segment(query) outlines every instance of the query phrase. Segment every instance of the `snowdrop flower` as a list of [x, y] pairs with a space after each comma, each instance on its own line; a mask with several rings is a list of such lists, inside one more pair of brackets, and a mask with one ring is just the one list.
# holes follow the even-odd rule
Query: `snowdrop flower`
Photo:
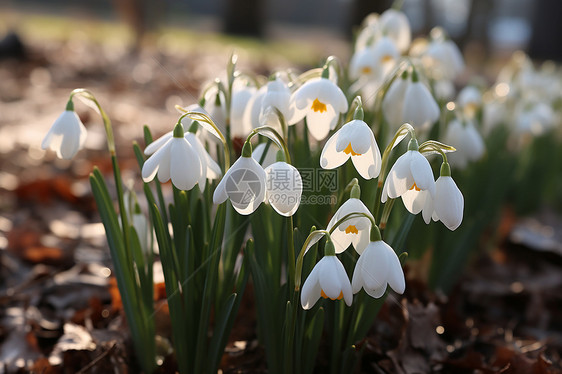
[[364, 121], [358, 119], [354, 119], [346, 124], [328, 139], [322, 151], [320, 159], [320, 164], [323, 169], [333, 169], [339, 167], [350, 158], [359, 174], [366, 179], [370, 179], [378, 177], [381, 167], [381, 154], [372, 131]]
[[292, 105], [294, 105], [295, 112], [288, 124], [294, 124], [306, 117], [309, 131], [314, 138], [319, 141], [325, 138], [331, 129], [335, 129], [340, 113], [345, 113], [348, 109], [348, 104], [345, 95], [337, 85], [327, 78], [322, 77], [309, 80], [300, 87], [293, 93], [292, 100]]
[[457, 102], [467, 119], [473, 119], [476, 113], [482, 104], [482, 95], [476, 87], [472, 86], [467, 86], [461, 90], [457, 98]]
[[256, 128], [265, 124], [269, 118], [267, 110], [270, 107], [275, 108], [280, 111], [287, 121], [294, 115], [290, 103], [291, 95], [290, 90], [285, 82], [281, 78], [277, 77], [275, 79], [270, 81], [254, 93], [250, 100], [249, 100], [244, 113], [244, 118], [245, 126], [249, 126], [252, 128]]
[[[145, 182], [152, 181], [157, 174], [160, 182], [163, 183], [171, 179], [174, 186], [182, 190], [190, 190], [199, 182], [204, 183], [206, 172], [205, 168], [206, 164], [201, 161], [201, 157], [198, 153], [196, 148], [184, 137], [183, 127], [181, 124], [177, 124], [171, 137], [154, 152], [145, 162], [142, 168], [142, 177]], [[150, 153], [154, 149], [149, 149]]]
[[[332, 232], [331, 237], [336, 249], [336, 253], [340, 253], [346, 250], [352, 244], [356, 251], [361, 254], [369, 242], [369, 238], [371, 226], [371, 221], [366, 217], [354, 217], [347, 220], [341, 224]], [[374, 218], [369, 210], [359, 198], [359, 186], [355, 185], [352, 190], [351, 198], [341, 205], [332, 218], [327, 226], [327, 230], [330, 231], [338, 221], [347, 215], [353, 213], [363, 213], [367, 215], [374, 221]]]
[[266, 198], [276, 212], [283, 216], [289, 217], [293, 215], [299, 207], [303, 188], [301, 175], [295, 167], [283, 161], [278, 161], [265, 169], [266, 177]]
[[[320, 297], [333, 300], [340, 300], [343, 298], [346, 304], [350, 306], [352, 302], [353, 296], [351, 285], [343, 265], [336, 256], [327, 254], [316, 264], [303, 285], [301, 293], [301, 302], [303, 309], [307, 310], [312, 308], [316, 303]], [[326, 246], [329, 245], [327, 241]]]
[[252, 128], [244, 119], [245, 110], [251, 98], [258, 91], [255, 87], [247, 85], [246, 83], [236, 83], [240, 80], [235, 80], [233, 87], [230, 117], [231, 121], [230, 122], [231, 126], [230, 133], [231, 138], [242, 138], [248, 135]]
[[379, 18], [379, 23], [382, 34], [393, 40], [400, 52], [405, 52], [409, 47], [411, 39], [411, 31], [408, 19], [403, 12], [390, 8], [381, 14]]
[[495, 128], [500, 125], [506, 122], [507, 112], [505, 102], [497, 100], [493, 100], [488, 102], [483, 105], [482, 122], [483, 133], [488, 134]]
[[455, 89], [454, 84], [449, 80], [441, 79], [433, 83], [433, 90], [437, 99], [445, 102], [454, 99]]
[[137, 234], [141, 247], [142, 253], [149, 254], [152, 247], [152, 236], [151, 227], [146, 217], [142, 212], [138, 204], [135, 204], [134, 211], [132, 212], [131, 219], [132, 224]]
[[356, 79], [360, 77], [375, 79], [381, 83], [385, 79], [387, 74], [393, 69], [400, 56], [400, 54], [394, 42], [389, 37], [382, 37], [372, 46], [356, 52], [351, 58], [349, 70], [352, 78]]
[[207, 89], [204, 95], [204, 103], [202, 107], [204, 111], [213, 121], [217, 126], [222, 133], [226, 135], [226, 116], [227, 118], [226, 109], [226, 100], [223, 92], [219, 90], [218, 86], [215, 82], [211, 87]]
[[442, 30], [438, 29], [439, 30], [432, 30], [432, 36], [434, 36], [422, 56], [422, 61], [424, 65], [431, 73], [434, 79], [442, 79], [453, 80], [464, 70], [465, 66], [462, 54], [454, 42], [449, 39], [446, 39]]
[[383, 296], [386, 291], [388, 284], [397, 293], [402, 294], [405, 289], [405, 281], [404, 274], [399, 259], [394, 251], [388, 244], [381, 240], [376, 240], [369, 243], [359, 258], [355, 266], [352, 278], [352, 289], [353, 293], [358, 293], [362, 287], [367, 294], [375, 298], [379, 298]]
[[266, 173], [259, 163], [252, 158], [251, 143], [245, 142], [242, 152], [242, 155], [231, 167], [225, 174], [215, 190], [213, 196], [213, 202], [216, 204], [222, 204], [226, 199], [230, 199], [233, 207], [239, 214], [248, 215], [254, 212], [265, 199], [266, 193]]
[[[189, 131], [184, 133], [184, 138], [189, 144], [198, 156], [202, 168], [202, 172], [198, 181], [199, 188], [202, 192], [205, 187], [207, 179], [218, 179], [222, 174], [220, 167], [212, 158], [205, 148], [200, 139], [197, 137], [195, 133]], [[173, 138], [173, 130], [163, 135], [159, 138], [148, 145], [144, 151], [145, 155], [151, 155], [159, 149], [171, 139]]]
[[426, 201], [422, 214], [424, 221], [428, 224], [431, 218], [435, 221], [440, 220], [446, 227], [452, 231], [459, 227], [463, 219], [464, 201], [463, 195], [452, 178], [450, 171], [450, 165], [445, 162], [442, 164], [440, 176], [435, 183], [435, 198], [429, 197]]
[[516, 130], [521, 133], [527, 133], [535, 135], [541, 135], [552, 127], [554, 122], [554, 113], [551, 107], [544, 103], [538, 103], [530, 104], [530, 108], [524, 108], [516, 118]]
[[439, 118], [439, 108], [437, 103], [424, 83], [420, 82], [416, 70], [411, 74], [411, 81], [405, 72], [400, 79], [398, 78], [393, 82], [383, 100], [382, 107], [385, 116], [390, 125], [396, 128], [406, 122], [411, 123], [413, 127], [426, 129]]
[[481, 158], [485, 151], [485, 146], [482, 138], [476, 129], [472, 121], [466, 121], [464, 125], [458, 119], [454, 119], [449, 124], [445, 136], [445, 142], [451, 145], [458, 150], [450, 155], [449, 156], [449, 162], [454, 166], [461, 168], [465, 168], [469, 161], [475, 161]]
[[389, 198], [396, 198], [401, 197], [406, 209], [413, 214], [419, 213], [423, 207], [428, 194], [433, 196], [435, 192], [435, 184], [431, 167], [427, 160], [417, 149], [417, 142], [413, 139], [409, 143], [408, 151], [399, 157], [389, 172], [384, 184], [381, 199], [383, 203]]
[[68, 159], [72, 159], [77, 152], [82, 148], [85, 142], [87, 134], [87, 130], [76, 113], [73, 109], [72, 100], [67, 103], [67, 109], [59, 116], [50, 129], [43, 140], [41, 146], [42, 150], [50, 149], [56, 152], [57, 158]]

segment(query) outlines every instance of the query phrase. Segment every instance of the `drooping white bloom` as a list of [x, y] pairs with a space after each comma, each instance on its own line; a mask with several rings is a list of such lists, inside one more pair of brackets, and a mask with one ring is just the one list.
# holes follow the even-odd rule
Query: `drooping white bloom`
[[527, 133], [535, 135], [540, 135], [544, 133], [552, 127], [554, 123], [554, 113], [551, 107], [544, 103], [533, 103], [524, 107], [517, 116], [516, 125], [516, 130], [520, 133]]
[[299, 207], [303, 188], [301, 175], [295, 167], [285, 162], [276, 162], [265, 169], [267, 177], [266, 182], [266, 198], [276, 212], [284, 216], [288, 217], [293, 215]]
[[379, 18], [380, 28], [383, 34], [393, 40], [401, 53], [405, 52], [409, 47], [411, 39], [411, 31], [408, 19], [403, 12], [391, 8], [383, 12]]
[[351, 285], [343, 265], [335, 255], [326, 255], [316, 264], [303, 285], [301, 293], [301, 302], [303, 309], [307, 310], [313, 307], [320, 297], [327, 298], [334, 300], [339, 300], [343, 298], [346, 304], [350, 306], [352, 302], [353, 296]]
[[488, 102], [484, 103], [483, 107], [482, 124], [483, 133], [488, 134], [495, 128], [499, 125], [506, 123], [507, 112], [505, 102], [497, 100], [495, 100]]
[[475, 116], [478, 110], [482, 104], [482, 95], [476, 87], [472, 86], [465, 86], [459, 93], [457, 99], [457, 103], [462, 111], [466, 118], [471, 119]]
[[[267, 113], [269, 107], [276, 108], [284, 117], [287, 122], [293, 115], [293, 109], [290, 105], [291, 95], [290, 90], [284, 80], [278, 77], [269, 82], [254, 93], [248, 102], [244, 114], [244, 121], [246, 126], [251, 126], [251, 128], [256, 128], [263, 125], [271, 125], [271, 123], [266, 123], [268, 118]], [[273, 127], [278, 127], [274, 125]]]
[[240, 83], [241, 84], [236, 84], [236, 80], [233, 89], [231, 106], [230, 117], [231, 115], [230, 128], [230, 132], [231, 138], [245, 138], [253, 128], [244, 119], [245, 110], [251, 98], [257, 91], [255, 87]]
[[320, 159], [320, 164], [323, 169], [333, 169], [339, 167], [350, 158], [359, 174], [366, 179], [370, 179], [378, 177], [381, 167], [381, 154], [372, 131], [364, 121], [360, 120], [352, 120], [346, 124], [332, 136], [326, 143], [323, 149]]
[[464, 125], [458, 119], [454, 119], [449, 124], [444, 138], [446, 143], [451, 145], [456, 148], [457, 151], [450, 154], [449, 159], [450, 164], [460, 168], [465, 168], [469, 161], [475, 161], [481, 158], [485, 151], [485, 146], [481, 136], [474, 126], [473, 121], [466, 121]]
[[213, 196], [213, 200], [215, 204], [223, 203], [226, 199], [230, 199], [233, 207], [239, 214], [248, 215], [254, 212], [265, 199], [266, 191], [266, 173], [259, 163], [251, 157], [246, 157], [242, 156], [237, 160], [225, 174], [215, 190]]
[[391, 125], [392, 128], [397, 128], [403, 124], [402, 120], [403, 118], [402, 110], [404, 102], [404, 97], [409, 83], [409, 79], [405, 73], [400, 77], [396, 77], [390, 86], [384, 97], [382, 104], [382, 110], [387, 122]]
[[454, 42], [449, 39], [445, 39], [441, 36], [432, 40], [429, 44], [426, 51], [422, 54], [422, 61], [425, 67], [431, 72], [431, 76], [436, 79], [442, 79], [453, 80], [464, 70], [465, 66], [462, 54]]
[[[222, 174], [220, 167], [212, 158], [205, 148], [203, 144], [195, 134], [188, 131], [183, 134], [186, 140], [191, 146], [195, 152], [197, 154], [202, 167], [202, 172], [198, 181], [199, 189], [204, 190], [206, 183], [206, 179], [218, 179]], [[170, 131], [148, 145], [144, 151], [145, 155], [151, 155], [159, 149], [171, 139], [173, 138], [173, 131]]]
[[394, 67], [400, 56], [400, 54], [394, 42], [388, 37], [382, 37], [375, 42], [372, 46], [356, 52], [351, 58], [349, 70], [352, 78], [356, 79], [362, 76], [367, 78], [374, 79], [381, 83], [385, 79], [387, 75]]
[[337, 85], [327, 78], [317, 78], [309, 80], [300, 87], [294, 92], [291, 100], [295, 110], [294, 114], [289, 122], [290, 125], [298, 122], [306, 117], [310, 134], [317, 140], [323, 140], [328, 134], [330, 129], [334, 129], [337, 123], [340, 113], [345, 113], [348, 108], [348, 104], [345, 95]]
[[437, 180], [435, 184], [435, 194], [434, 198], [430, 197], [427, 199], [422, 214], [425, 222], [428, 223], [432, 217], [435, 222], [439, 220], [448, 228], [452, 231], [459, 227], [463, 219], [464, 203], [464, 197], [451, 176], [445, 176], [441, 175]]
[[224, 93], [220, 90], [217, 84], [213, 82], [211, 86], [204, 91], [204, 102], [202, 108], [204, 113], [208, 115], [216, 125], [222, 133], [226, 135], [226, 119], [227, 115], [226, 106], [226, 101]]
[[424, 204], [428, 194], [433, 196], [435, 192], [435, 184], [431, 167], [426, 158], [418, 151], [409, 150], [399, 157], [389, 172], [384, 184], [381, 199], [383, 203], [389, 198], [396, 198], [401, 197], [406, 209], [413, 214], [419, 213]]
[[378, 298], [383, 297], [388, 284], [397, 293], [402, 294], [405, 289], [405, 281], [404, 274], [399, 259], [394, 251], [388, 244], [381, 240], [369, 243], [357, 261], [352, 278], [352, 287], [353, 293], [358, 293], [362, 287], [371, 297]]
[[433, 90], [435, 94], [436, 99], [443, 101], [449, 101], [453, 99], [455, 94], [455, 88], [453, 83], [449, 80], [441, 79], [433, 83]]
[[360, 51], [364, 49], [369, 47], [377, 39], [382, 36], [382, 32], [380, 28], [379, 15], [375, 13], [371, 13], [373, 14], [368, 15], [363, 22], [363, 26], [359, 32], [356, 39], [355, 44], [355, 51]]
[[199, 182], [206, 179], [203, 175], [205, 174], [204, 164], [201, 160], [201, 156], [198, 154], [196, 149], [187, 141], [185, 137], [181, 136], [179, 137], [171, 137], [146, 160], [142, 168], [142, 177], [145, 182], [149, 182], [157, 175], [160, 182], [164, 183], [171, 179], [173, 185], [182, 190], [190, 190]]
[[260, 119], [260, 125], [265, 125], [263, 118], [269, 107], [277, 109], [284, 116], [285, 120], [292, 117], [292, 109], [290, 105], [291, 94], [290, 90], [285, 82], [279, 78], [274, 79], [266, 84], [267, 90], [261, 102]]
[[75, 111], [71, 110], [65, 110], [56, 120], [47, 133], [41, 144], [41, 148], [45, 150], [50, 149], [56, 152], [57, 157], [64, 159], [71, 159], [83, 146], [87, 135], [87, 131]]
[[407, 87], [404, 98], [402, 112], [402, 123], [409, 123], [416, 128], [427, 128], [435, 122], [439, 117], [439, 108], [435, 100], [426, 86], [423, 83], [419, 82], [411, 82]]
[[412, 80], [404, 75], [400, 78], [396, 78], [390, 87], [383, 100], [382, 106], [383, 112], [387, 121], [393, 128], [397, 128], [407, 122], [416, 128], [427, 128], [439, 118], [439, 108], [437, 103], [424, 83], [420, 82], [416, 77]]
[[[335, 246], [336, 253], [340, 253], [344, 251], [352, 244], [356, 251], [361, 254], [369, 242], [370, 231], [371, 227], [371, 221], [366, 217], [355, 217], [347, 220], [341, 224], [331, 233], [331, 238]], [[362, 213], [366, 214], [374, 220], [372, 215], [369, 210], [360, 199], [352, 197], [339, 207], [327, 226], [329, 232], [339, 220], [352, 213]]]

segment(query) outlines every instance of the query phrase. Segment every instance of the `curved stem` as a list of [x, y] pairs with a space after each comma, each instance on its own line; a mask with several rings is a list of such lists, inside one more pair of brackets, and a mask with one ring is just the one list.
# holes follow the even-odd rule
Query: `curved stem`
[[[256, 128], [250, 132], [250, 133], [247, 137], [246, 142], [249, 142], [253, 136], [257, 135], [261, 135], [266, 137], [276, 142], [279, 147], [283, 150], [287, 164], [291, 164], [291, 159], [288, 147], [283, 137], [273, 128], [269, 126], [262, 126], [257, 128]], [[273, 136], [269, 136], [270, 133]]]
[[388, 165], [388, 161], [390, 154], [392, 150], [399, 142], [403, 140], [408, 133], [412, 139], [416, 139], [415, 129], [408, 123], [404, 123], [397, 131], [391, 141], [387, 146], [384, 151], [382, 155], [381, 168], [378, 179], [377, 189], [374, 208], [373, 212], [375, 217], [377, 217], [379, 213], [381, 201], [382, 189], [384, 181], [386, 177], [386, 170]]
[[214, 135], [218, 137], [221, 141], [223, 145], [224, 154], [225, 160], [225, 166], [224, 171], [226, 172], [230, 167], [230, 149], [228, 143], [226, 139], [220, 130], [212, 120], [209, 116], [203, 113], [195, 111], [187, 111], [180, 107], [176, 106], [176, 108], [184, 113], [177, 119], [179, 124], [183, 118], [187, 117], [195, 121], [199, 122], [203, 122], [211, 126], [214, 131]]
[[329, 235], [329, 232], [325, 230], [314, 230], [315, 227], [312, 227], [313, 231], [309, 235], [305, 241], [297, 258], [296, 264], [295, 277], [295, 284], [294, 286], [295, 292], [298, 292], [300, 289], [302, 274], [302, 269], [304, 257], [305, 254], [310, 245], [310, 242], [316, 237], [320, 236], [315, 243], [319, 241], [323, 235]]
[[114, 138], [111, 121], [91, 91], [86, 89], [80, 88], [72, 91], [70, 95], [70, 100], [75, 96], [80, 96], [91, 101], [98, 109], [103, 121], [106, 134], [107, 141], [109, 152], [114, 156], [116, 151]]

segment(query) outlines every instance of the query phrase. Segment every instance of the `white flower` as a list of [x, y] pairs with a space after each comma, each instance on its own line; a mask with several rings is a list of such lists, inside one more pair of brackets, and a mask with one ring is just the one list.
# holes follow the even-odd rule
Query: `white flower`
[[185, 137], [171, 137], [146, 160], [142, 168], [142, 177], [145, 182], [149, 182], [157, 175], [160, 182], [164, 183], [171, 179], [174, 186], [182, 190], [191, 190], [202, 178], [204, 182], [205, 169], [200, 156], [195, 148], [187, 141]]
[[426, 86], [423, 83], [419, 82], [411, 82], [407, 87], [404, 98], [402, 112], [402, 123], [409, 123], [416, 128], [427, 128], [435, 122], [439, 117], [439, 108], [435, 100]]
[[444, 138], [446, 143], [455, 147], [457, 151], [450, 154], [449, 159], [450, 164], [460, 168], [465, 168], [469, 161], [475, 161], [481, 158], [485, 151], [485, 146], [482, 138], [471, 121], [467, 121], [464, 126], [458, 119], [454, 119], [449, 124]]
[[329, 298], [332, 300], [339, 300], [343, 298], [346, 304], [350, 306], [352, 302], [353, 296], [351, 285], [344, 267], [335, 255], [326, 255], [316, 264], [303, 285], [301, 293], [301, 302], [303, 309], [307, 310], [313, 307], [320, 297]]
[[226, 136], [226, 100], [223, 92], [219, 90], [218, 86], [214, 83], [206, 92], [204, 96], [205, 100], [203, 107], [204, 111], [212, 120], [223, 134]]
[[402, 294], [405, 289], [405, 283], [404, 274], [399, 259], [394, 251], [388, 244], [381, 240], [369, 243], [357, 261], [352, 278], [352, 287], [353, 293], [358, 293], [362, 287], [371, 296], [375, 298], [379, 298], [383, 296], [388, 284], [397, 293]]
[[244, 84], [234, 84], [233, 89], [230, 117], [231, 121], [230, 122], [231, 126], [230, 131], [231, 138], [245, 138], [253, 128], [244, 119], [245, 110], [251, 98], [257, 91], [255, 87]]
[[345, 95], [337, 85], [327, 78], [317, 78], [309, 80], [300, 87], [293, 93], [292, 100], [292, 105], [294, 105], [295, 112], [288, 124], [294, 124], [306, 117], [310, 134], [317, 140], [323, 140], [328, 134], [330, 129], [334, 129], [337, 123], [340, 113], [345, 113], [348, 109], [348, 104]]
[[409, 150], [399, 157], [389, 172], [384, 184], [381, 199], [383, 203], [389, 198], [394, 198], [401, 197], [405, 206], [412, 214], [416, 214], [420, 212], [428, 195], [426, 191], [433, 196], [435, 192], [435, 184], [431, 167], [428, 161], [419, 151]]
[[339, 167], [351, 157], [353, 164], [361, 176], [366, 179], [370, 179], [375, 178], [379, 175], [381, 167], [381, 154], [372, 131], [364, 121], [360, 120], [352, 120], [344, 125], [344, 126], [329, 138], [324, 147], [320, 159], [321, 167], [325, 169], [333, 169]]
[[266, 114], [266, 110], [270, 107], [278, 109], [287, 121], [293, 116], [293, 110], [290, 105], [291, 93], [286, 83], [281, 78], [277, 78], [274, 80], [269, 82], [254, 93], [248, 102], [244, 114], [244, 118], [245, 126], [249, 126], [253, 129], [266, 124], [271, 125], [270, 123], [264, 123], [270, 118]]
[[383, 100], [382, 109], [387, 121], [393, 128], [397, 128], [407, 122], [416, 128], [427, 128], [439, 118], [439, 108], [437, 103], [426, 86], [415, 78], [412, 80], [403, 77], [396, 79], [391, 85]]
[[476, 114], [477, 110], [481, 107], [482, 103], [482, 95], [476, 87], [472, 86], [466, 86], [459, 93], [457, 98], [457, 102], [467, 119], [472, 119]]
[[411, 34], [410, 25], [407, 17], [403, 12], [390, 8], [381, 14], [379, 18], [379, 24], [383, 34], [392, 39], [400, 51], [400, 52], [404, 52], [408, 49], [411, 39]]
[[[202, 143], [196, 135], [188, 131], [183, 134], [186, 140], [198, 156], [200, 162], [202, 167], [202, 172], [198, 181], [199, 189], [203, 191], [206, 184], [206, 179], [218, 179], [223, 174], [218, 164], [215, 162], [207, 151]], [[151, 155], [159, 149], [171, 139], [173, 138], [173, 131], [170, 131], [148, 145], [144, 151], [145, 155]]]
[[131, 216], [132, 224], [137, 234], [141, 247], [142, 252], [148, 255], [152, 247], [152, 235], [151, 228], [148, 221], [146, 217], [140, 210], [138, 211], [135, 210]]
[[276, 212], [281, 215], [289, 217], [293, 215], [299, 207], [303, 188], [301, 175], [295, 167], [285, 162], [276, 162], [265, 169], [267, 177], [266, 192], [267, 199]]
[[[340, 253], [344, 251], [352, 244], [356, 251], [361, 254], [369, 242], [370, 231], [371, 227], [371, 221], [366, 217], [355, 217], [347, 220], [336, 228], [330, 236], [335, 246], [336, 253]], [[374, 220], [373, 216], [360, 199], [356, 198], [350, 198], [337, 210], [327, 226], [327, 230], [330, 231], [338, 221], [347, 215], [353, 213], [362, 213], [366, 214]]]
[[402, 77], [396, 77], [385, 94], [382, 104], [382, 110], [386, 120], [392, 128], [397, 128], [404, 123], [402, 120], [403, 116], [402, 111], [404, 98], [406, 90], [409, 84], [409, 80], [406, 74], [402, 74]]
[[428, 46], [422, 57], [422, 61], [425, 67], [430, 71], [434, 79], [442, 79], [453, 80], [464, 70], [465, 66], [463, 57], [460, 51], [454, 42], [448, 39], [446, 40], [440, 37], [431, 41]]
[[482, 125], [484, 134], [488, 134], [496, 127], [501, 124], [506, 123], [507, 112], [505, 102], [497, 100], [493, 100], [484, 104], [483, 109]]
[[71, 159], [83, 146], [87, 135], [87, 131], [77, 114], [72, 110], [66, 110], [59, 116], [50, 129], [43, 140], [41, 146], [42, 150], [50, 149], [56, 152], [57, 157], [64, 159]]
[[266, 113], [269, 107], [276, 108], [281, 113], [286, 120], [292, 117], [292, 109], [290, 106], [291, 94], [290, 90], [284, 81], [277, 77], [276, 79], [267, 83], [267, 90], [261, 101], [261, 106], [259, 122], [260, 125], [267, 125], [267, 121], [264, 116], [267, 118]]
[[551, 107], [544, 103], [532, 103], [529, 108], [525, 108], [517, 115], [516, 126], [516, 130], [521, 133], [529, 133], [535, 135], [540, 135], [553, 127], [554, 121], [554, 113]]
[[381, 37], [374, 45], [358, 51], [352, 56], [349, 69], [351, 77], [356, 79], [362, 76], [377, 80], [380, 84], [385, 79], [387, 75], [395, 66], [400, 54], [393, 41], [387, 37]]
[[433, 85], [433, 90], [437, 99], [443, 101], [449, 101], [453, 99], [455, 92], [455, 88], [453, 83], [449, 80], [442, 79], [434, 82]]
[[223, 203], [228, 198], [231, 202], [234, 208], [239, 214], [246, 215], [253, 213], [265, 199], [266, 189], [266, 173], [259, 163], [251, 157], [246, 157], [242, 156], [236, 161], [226, 173], [214, 191], [213, 200], [215, 204]]
[[464, 203], [464, 197], [451, 176], [445, 176], [441, 175], [437, 180], [435, 184], [435, 198], [428, 197], [422, 215], [427, 224], [432, 217], [434, 221], [440, 220], [445, 226], [451, 230], [458, 228], [462, 221], [463, 217]]

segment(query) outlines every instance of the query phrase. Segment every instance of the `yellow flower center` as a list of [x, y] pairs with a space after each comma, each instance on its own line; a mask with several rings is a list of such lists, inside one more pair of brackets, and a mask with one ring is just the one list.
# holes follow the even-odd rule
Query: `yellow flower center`
[[370, 74], [372, 71], [371, 67], [367, 66], [365, 66], [361, 68], [361, 72], [364, 74]]
[[[339, 296], [338, 297], [334, 299], [330, 298], [332, 300], [341, 300], [343, 297], [343, 291], [341, 291]], [[328, 299], [329, 298], [323, 290], [321, 288], [321, 296], [326, 299]]]
[[415, 182], [414, 183], [410, 189], [411, 190], [415, 189], [417, 191], [421, 191], [421, 189], [417, 186]]
[[356, 156], [361, 155], [360, 153], [356, 153], [353, 149], [351, 143], [349, 143], [347, 147], [344, 149], [344, 153], [349, 154], [351, 153], [352, 156]]
[[381, 62], [384, 63], [391, 62], [393, 59], [393, 57], [387, 54], [387, 55], [382, 56], [381, 58]]
[[345, 233], [347, 234], [351, 233], [356, 234], [358, 234], [358, 230], [355, 225], [350, 225], [346, 228]]
[[326, 104], [323, 103], [318, 100], [318, 98], [316, 98], [313, 102], [311, 108], [314, 112], [318, 112], [322, 113], [327, 111]]

